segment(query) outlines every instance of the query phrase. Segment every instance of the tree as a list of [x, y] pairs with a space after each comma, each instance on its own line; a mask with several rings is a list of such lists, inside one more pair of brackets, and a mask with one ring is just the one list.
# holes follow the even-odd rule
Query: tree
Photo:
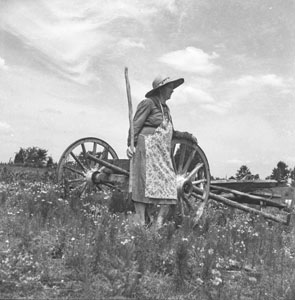
[[46, 168], [52, 168], [54, 164], [53, 160], [51, 156], [49, 156], [47, 162], [46, 166], [48, 167]]
[[238, 171], [237, 169], [236, 178], [237, 180], [241, 180], [242, 179], [246, 176], [248, 175], [252, 175], [250, 170], [246, 165], [242, 165]]
[[272, 179], [279, 181], [284, 181], [288, 179], [290, 175], [291, 171], [288, 168], [287, 164], [285, 162], [279, 161], [277, 165], [277, 167], [272, 170], [272, 173], [269, 178]]
[[19, 153], [18, 151], [15, 155], [14, 162], [15, 164], [22, 163], [22, 165], [25, 161], [26, 155], [25, 149], [21, 148], [20, 147]]
[[25, 149], [24, 148], [20, 148], [19, 152], [15, 153], [14, 163], [19, 163], [26, 164], [34, 166], [44, 166], [46, 162], [47, 158], [47, 150], [39, 148], [34, 146], [35, 147], [29, 147]]

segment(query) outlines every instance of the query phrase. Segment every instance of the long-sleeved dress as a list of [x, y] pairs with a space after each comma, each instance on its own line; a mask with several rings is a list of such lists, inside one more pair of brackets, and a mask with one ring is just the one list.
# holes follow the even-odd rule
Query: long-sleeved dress
[[[172, 120], [168, 106], [160, 103], [155, 99], [149, 98], [140, 102], [137, 108], [134, 118], [134, 142], [136, 149], [133, 161], [133, 178], [132, 197], [133, 201], [145, 203], [164, 204], [177, 204], [177, 199], [176, 176], [171, 159], [171, 143], [173, 132]], [[128, 144], [130, 146], [130, 131], [129, 129]]]

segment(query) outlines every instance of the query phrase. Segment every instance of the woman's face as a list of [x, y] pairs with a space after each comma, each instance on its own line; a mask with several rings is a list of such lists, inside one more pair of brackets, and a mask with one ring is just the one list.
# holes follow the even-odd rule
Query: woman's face
[[164, 100], [166, 100], [170, 99], [173, 92], [173, 83], [170, 83], [166, 85], [161, 89], [161, 95], [163, 99]]

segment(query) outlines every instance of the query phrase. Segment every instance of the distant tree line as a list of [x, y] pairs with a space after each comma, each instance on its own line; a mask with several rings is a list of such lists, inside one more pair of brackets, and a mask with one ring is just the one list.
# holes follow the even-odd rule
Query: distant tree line
[[37, 147], [33, 147], [23, 148], [21, 147], [18, 152], [15, 153], [14, 160], [14, 164], [21, 164], [26, 166], [41, 167], [52, 167], [55, 165], [51, 156], [48, 156], [48, 150], [47, 150]]
[[[21, 148], [15, 153], [14, 164], [22, 164], [27, 166], [42, 167], [53, 167], [55, 164], [51, 156], [48, 156], [48, 150], [37, 147], [33, 146], [35, 147]], [[279, 161], [276, 167], [273, 169], [271, 174], [264, 179], [271, 179], [279, 181], [286, 181], [290, 179], [295, 182], [295, 167], [289, 168], [287, 164], [283, 161]], [[254, 180], [260, 179], [259, 174], [253, 174], [250, 170], [247, 165], [242, 165], [237, 171], [235, 175], [228, 179], [245, 180], [249, 179]], [[79, 158], [82, 160], [85, 159], [82, 152]], [[213, 175], [211, 179], [214, 179]]]
[[[278, 182], [286, 181], [290, 179], [295, 182], [295, 167], [293, 167], [293, 169], [288, 167], [288, 166], [285, 162], [281, 161], [280, 160], [275, 168], [274, 167], [271, 174], [264, 179], [270, 179], [280, 181]], [[235, 175], [236, 176], [232, 176], [228, 179], [244, 180], [251, 179], [259, 179], [259, 174], [252, 174], [250, 170], [246, 165], [242, 165], [237, 171]]]

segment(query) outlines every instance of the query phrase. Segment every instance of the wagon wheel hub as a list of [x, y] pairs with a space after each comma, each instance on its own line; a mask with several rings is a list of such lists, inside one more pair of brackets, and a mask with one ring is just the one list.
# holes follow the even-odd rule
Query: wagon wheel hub
[[188, 197], [192, 194], [193, 190], [193, 185], [191, 181], [183, 176], [184, 175], [177, 175], [177, 193], [179, 198]]
[[85, 179], [88, 184], [92, 184], [93, 182], [93, 176], [95, 172], [92, 170], [88, 170], [85, 174]]

